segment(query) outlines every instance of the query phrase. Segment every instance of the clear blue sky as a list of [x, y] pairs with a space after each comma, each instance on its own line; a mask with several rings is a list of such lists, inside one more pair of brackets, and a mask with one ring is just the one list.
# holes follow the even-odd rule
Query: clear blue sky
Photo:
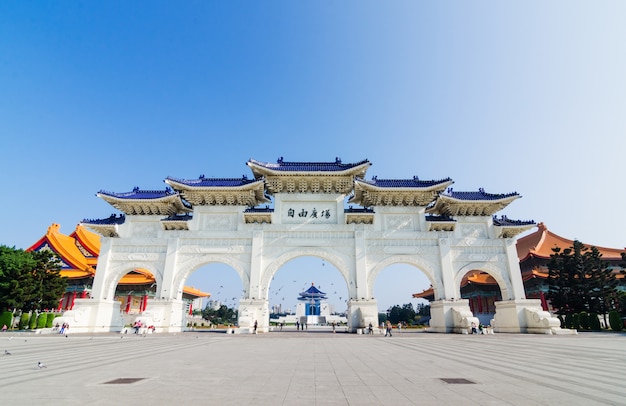
[[[626, 116], [626, 3], [619, 1], [434, 2], [312, 1], [216, 2], [212, 1], [0, 2], [0, 169], [4, 177], [0, 216], [0, 244], [26, 248], [43, 235], [50, 224], [58, 222], [68, 235], [82, 218], [104, 218], [116, 210], [93, 195], [100, 189], [124, 193], [134, 187], [162, 190], [164, 177], [236, 177], [250, 173], [244, 163], [250, 158], [271, 162], [282, 156], [289, 161], [323, 161], [341, 157], [344, 162], [372, 161], [367, 177], [438, 179], [452, 177], [455, 190], [477, 190], [480, 186], [493, 193], [519, 192], [523, 197], [501, 212], [512, 218], [543, 222], [555, 233], [593, 245], [617, 248], [626, 246], [624, 169]], [[397, 288], [406, 284], [398, 271], [388, 278], [383, 271], [375, 293], [384, 305], [428, 286]], [[298, 281], [298, 291], [311, 279], [305, 274]]]

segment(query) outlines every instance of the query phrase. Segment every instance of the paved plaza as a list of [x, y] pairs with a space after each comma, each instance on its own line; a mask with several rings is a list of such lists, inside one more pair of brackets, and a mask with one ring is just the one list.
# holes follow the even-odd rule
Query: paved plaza
[[[118, 405], [126, 404], [181, 405], [195, 404], [208, 405], [626, 405], [626, 334], [591, 333], [563, 336], [504, 334], [478, 336], [408, 332], [394, 332], [393, 337], [359, 335], [310, 329], [301, 333], [294, 330], [251, 335], [228, 335], [222, 332], [191, 332], [176, 334], [134, 335], [105, 334], [43, 335], [7, 332], [0, 335], [0, 405]], [[47, 367], [37, 367], [39, 360]]]

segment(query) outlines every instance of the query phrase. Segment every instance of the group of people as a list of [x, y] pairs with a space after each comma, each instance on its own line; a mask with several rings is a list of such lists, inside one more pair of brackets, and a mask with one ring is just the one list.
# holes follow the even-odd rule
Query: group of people
[[54, 332], [58, 332], [60, 334], [67, 334], [67, 333], [69, 329], [69, 323], [65, 322], [61, 324], [60, 326], [58, 321], [53, 329]]
[[486, 328], [483, 324], [479, 323], [477, 326], [475, 322], [472, 322], [471, 325], [471, 334], [485, 334], [490, 333], [488, 332], [492, 330], [486, 330]]

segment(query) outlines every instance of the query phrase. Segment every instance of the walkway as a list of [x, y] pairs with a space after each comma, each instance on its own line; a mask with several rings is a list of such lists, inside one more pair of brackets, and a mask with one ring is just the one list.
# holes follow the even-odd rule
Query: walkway
[[[502, 334], [475, 336], [401, 332], [389, 337], [324, 332], [317, 330], [300, 332], [286, 331], [255, 335], [230, 335], [212, 332], [148, 335], [144, 336], [109, 334], [68, 336], [0, 333], [0, 402], [4, 405], [48, 404], [53, 405], [102, 405], [135, 404], [164, 405], [200, 404], [239, 405], [608, 405], [626, 405], [626, 334], [588, 333], [571, 336], [522, 335]], [[37, 361], [42, 361], [48, 368], [37, 368]], [[7, 349], [12, 355], [2, 355]]]

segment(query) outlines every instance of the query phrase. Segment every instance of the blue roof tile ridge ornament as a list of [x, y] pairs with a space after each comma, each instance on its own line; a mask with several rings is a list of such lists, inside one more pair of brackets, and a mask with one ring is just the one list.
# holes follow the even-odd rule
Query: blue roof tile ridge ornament
[[359, 181], [369, 184], [373, 186], [389, 188], [424, 188], [451, 182], [452, 180], [450, 177], [438, 180], [420, 180], [416, 175], [411, 179], [379, 179], [378, 176], [373, 176], [371, 180], [359, 179]]
[[184, 213], [186, 214], [173, 214], [161, 220], [163, 221], [187, 221], [192, 220], [193, 216], [189, 213]]
[[274, 209], [267, 206], [265, 207], [253, 207], [245, 209], [244, 213], [273, 213], [274, 211]]
[[482, 187], [477, 191], [464, 191], [458, 192], [453, 190], [453, 188], [449, 188], [440, 195], [444, 196], [449, 197], [460, 200], [478, 200], [483, 201], [504, 199], [512, 197], [521, 197], [517, 192], [513, 192], [504, 194], [497, 194], [487, 193]]
[[492, 220], [493, 218], [493, 224], [497, 226], [521, 226], [532, 225], [536, 224], [534, 220], [514, 220], [510, 219], [505, 215], [503, 215], [498, 219], [496, 215], [493, 215]]
[[365, 159], [359, 162], [346, 164], [342, 163], [341, 159], [337, 157], [333, 162], [287, 162], [281, 156], [276, 163], [263, 162], [251, 158], [248, 163], [276, 171], [293, 172], [328, 172], [343, 171], [366, 164], [370, 164], [369, 160]]
[[197, 179], [184, 179], [167, 176], [166, 181], [168, 180], [188, 186], [197, 187], [235, 187], [242, 186], [257, 182], [264, 179], [250, 179], [245, 175], [239, 178], [208, 178], [202, 175]]
[[105, 195], [121, 199], [156, 199], [178, 194], [169, 187], [167, 187], [163, 190], [142, 190], [138, 187], [136, 187], [130, 192], [124, 192], [120, 193], [101, 190], [97, 193], [100, 194]]
[[119, 218], [116, 214], [112, 214], [110, 217], [103, 219], [84, 219], [80, 222], [85, 224], [102, 225], [116, 225], [123, 224], [125, 221], [125, 215], [120, 213]]

